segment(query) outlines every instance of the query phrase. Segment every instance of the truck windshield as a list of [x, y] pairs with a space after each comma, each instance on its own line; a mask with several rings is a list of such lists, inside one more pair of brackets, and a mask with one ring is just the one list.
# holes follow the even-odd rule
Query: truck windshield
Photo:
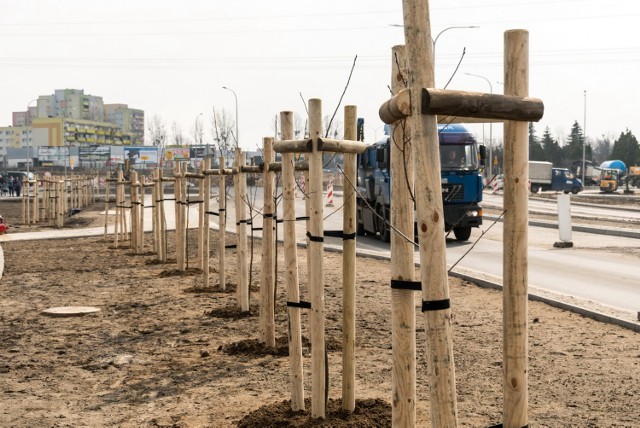
[[441, 164], [442, 171], [467, 170], [477, 170], [479, 166], [476, 144], [443, 144], [440, 146]]

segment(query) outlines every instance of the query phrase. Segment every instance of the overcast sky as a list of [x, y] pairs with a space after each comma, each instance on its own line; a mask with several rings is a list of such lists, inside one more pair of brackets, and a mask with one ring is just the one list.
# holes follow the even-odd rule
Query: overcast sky
[[[5, 0], [0, 17], [0, 66], [2, 70], [0, 108], [0, 125], [11, 125], [11, 111], [25, 110], [32, 99], [66, 88], [84, 89], [87, 94], [102, 96], [105, 103], [124, 103], [144, 110], [147, 119], [157, 114], [169, 128], [175, 121], [190, 140], [199, 113], [209, 122], [213, 106], [235, 116], [234, 95], [221, 87], [228, 86], [238, 97], [240, 145], [254, 150], [264, 136], [274, 135], [274, 118], [280, 111], [289, 110], [306, 117], [303, 99], [322, 98], [324, 115], [333, 114], [357, 54], [356, 67], [342, 104], [357, 104], [359, 116], [364, 118], [367, 139], [382, 136], [382, 123], [377, 116], [379, 105], [387, 99], [390, 76], [390, 54], [392, 46], [404, 43], [402, 25], [402, 1], [381, 0], [271, 0], [180, 0], [112, 0], [106, 3], [81, 0]], [[615, 139], [628, 128], [638, 137], [640, 121], [638, 71], [640, 56], [640, 2], [633, 0], [463, 0], [457, 1], [435, 0], [430, 2], [433, 37], [450, 26], [476, 26], [480, 28], [449, 29], [439, 35], [436, 46], [436, 86], [443, 87], [453, 72], [465, 47], [467, 52], [448, 89], [490, 92], [488, 81], [464, 73], [479, 75], [490, 81], [494, 93], [502, 93], [504, 31], [511, 29], [528, 29], [530, 44], [530, 96], [543, 99], [546, 113], [536, 129], [539, 136], [547, 126], [562, 143], [576, 119], [583, 128], [586, 108], [586, 132], [590, 141], [606, 136]], [[489, 139], [489, 126], [473, 125], [474, 132]], [[502, 139], [501, 126], [493, 125], [493, 139]]]

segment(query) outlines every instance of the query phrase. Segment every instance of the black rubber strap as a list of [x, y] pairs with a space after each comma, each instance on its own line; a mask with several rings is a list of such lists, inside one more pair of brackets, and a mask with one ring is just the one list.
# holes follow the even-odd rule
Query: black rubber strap
[[450, 300], [448, 299], [443, 299], [445, 300], [426, 301], [422, 301], [422, 312], [442, 310], [445, 310], [450, 308]]
[[296, 302], [291, 302], [287, 301], [286, 306], [289, 307], [294, 307], [306, 309], [311, 309], [311, 303], [309, 302], [304, 301]]
[[227, 210], [224, 208], [220, 208], [219, 207], [218, 212], [224, 212]]
[[236, 225], [245, 224], [251, 225], [252, 224], [252, 220], [250, 219], [246, 220], [241, 220], [237, 222], [236, 221]]
[[166, 198], [164, 199], [159, 201], [159, 202], [164, 201], [176, 201], [176, 199], [174, 198]]
[[190, 204], [199, 204], [205, 202], [202, 200], [188, 200], [187, 203]]
[[276, 219], [276, 223], [278, 224], [279, 223], [284, 223], [285, 220], [283, 219]]
[[225, 245], [225, 249], [233, 249], [237, 248], [237, 244], [227, 244], [229, 245]]
[[143, 205], [139, 202], [131, 202], [132, 205]]
[[257, 227], [253, 228], [253, 226], [251, 230], [254, 231], [261, 231], [264, 229], [261, 227]]
[[213, 215], [215, 216], [219, 216], [219, 213], [218, 212], [210, 211], [205, 211], [205, 214]]
[[422, 287], [420, 281], [416, 281], [396, 280], [392, 279], [391, 282], [391, 288], [394, 289], [421, 291]]
[[332, 237], [341, 238], [344, 240], [348, 240], [355, 239], [356, 237], [356, 233], [346, 234], [343, 233], [343, 231], [337, 230], [325, 230], [324, 232], [324, 236], [327, 237]]
[[147, 205], [149, 206], [144, 206], [144, 208], [154, 208], [157, 206], [155, 205]]
[[303, 216], [301, 217], [296, 217], [296, 221], [309, 220], [310, 220], [310, 217], [308, 216]]
[[311, 232], [307, 232], [306, 235], [309, 239], [310, 241], [315, 242], [324, 242], [324, 237], [321, 237], [313, 236], [309, 233]]
[[270, 213], [268, 214], [263, 214], [263, 218], [274, 218], [274, 214]]
[[[498, 425], [494, 425], [488, 428], [503, 428], [503, 424], [496, 424]], [[530, 426], [526, 425], [521, 428], [527, 428]]]

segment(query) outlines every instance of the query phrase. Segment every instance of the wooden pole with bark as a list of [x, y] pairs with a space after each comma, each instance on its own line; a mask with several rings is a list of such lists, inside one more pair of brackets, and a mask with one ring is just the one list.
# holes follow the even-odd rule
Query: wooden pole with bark
[[211, 157], [206, 157], [204, 161], [204, 171], [203, 169], [204, 178], [202, 181], [200, 192], [203, 203], [203, 208], [200, 212], [199, 221], [200, 219], [201, 243], [202, 243], [200, 261], [203, 275], [203, 287], [206, 288], [209, 286], [210, 276], [209, 262], [210, 254], [210, 236], [209, 217], [211, 202], [211, 197], [210, 193], [211, 185], [211, 175], [204, 174], [205, 171], [211, 168]]
[[220, 290], [224, 291], [226, 288], [226, 268], [225, 264], [226, 244], [226, 201], [227, 197], [226, 190], [225, 160], [224, 156], [219, 156], [219, 199], [218, 203], [219, 207], [218, 211], [219, 229], [219, 284]]
[[[284, 278], [287, 295], [288, 324], [291, 392], [291, 407], [293, 411], [304, 410], [303, 364], [302, 357], [301, 313], [298, 267], [296, 234], [295, 191], [294, 153], [282, 153], [283, 200], [284, 264], [285, 262]], [[280, 112], [282, 135], [283, 140], [292, 139], [294, 134], [293, 117], [293, 111]]]
[[320, 99], [310, 99], [308, 103], [309, 119], [309, 135], [313, 143], [311, 152], [309, 156], [309, 180], [308, 191], [310, 199], [310, 208], [308, 228], [309, 239], [308, 258], [312, 261], [309, 265], [309, 289], [311, 306], [310, 321], [312, 395], [311, 400], [312, 407], [311, 412], [313, 418], [324, 418], [326, 413], [326, 394], [328, 385], [326, 383], [326, 358], [324, 300], [324, 282], [325, 278], [323, 254], [324, 250], [323, 203], [323, 175], [322, 152], [317, 149], [317, 140], [322, 137], [322, 103]]
[[[352, 413], [355, 409], [355, 393], [356, 373], [355, 350], [356, 322], [356, 225], [356, 196], [355, 189], [350, 185], [345, 185], [343, 193], [343, 293], [342, 352], [342, 409]], [[349, 105], [344, 108], [344, 140], [357, 140], [357, 106]], [[343, 157], [344, 173], [346, 177], [345, 181], [349, 183], [357, 183], [357, 153], [344, 153]]]
[[[505, 146], [504, 159], [505, 175], [504, 206], [505, 210], [503, 252], [503, 355], [504, 391], [503, 426], [520, 428], [528, 425], [528, 341], [527, 337], [528, 237], [528, 123], [523, 121], [506, 121], [504, 127], [504, 138]], [[526, 97], [528, 93], [529, 76], [528, 59], [528, 32], [524, 30], [513, 30], [505, 32], [504, 71], [505, 95], [510, 95]]]
[[236, 174], [233, 176], [236, 181], [236, 187], [234, 185], [235, 197], [237, 241], [238, 273], [236, 295], [237, 301], [241, 311], [245, 312], [249, 311], [249, 278], [247, 256], [248, 258], [247, 226], [251, 224], [247, 211], [247, 182], [246, 175], [242, 170], [246, 162], [246, 154], [239, 149], [236, 149]]
[[[457, 427], [457, 409], [451, 317], [446, 259], [446, 252], [442, 195], [438, 129], [435, 115], [423, 114], [422, 106], [412, 105], [411, 129], [412, 152], [415, 168], [415, 176], [420, 178], [421, 185], [416, 187], [415, 192], [421, 273], [423, 309], [427, 344], [427, 355], [430, 385], [430, 398], [432, 427]], [[434, 87], [433, 47], [431, 33], [428, 0], [403, 0], [404, 25], [408, 66], [407, 80], [412, 99], [419, 100], [423, 89]]]
[[[410, 135], [411, 130], [408, 119], [393, 123], [390, 148], [391, 178], [391, 192], [393, 199], [390, 216], [391, 230], [391, 245], [392, 357], [392, 426], [414, 426], [416, 418], [416, 343], [415, 288], [410, 287], [415, 281], [414, 252], [414, 243], [407, 238], [414, 238], [414, 203], [412, 197], [414, 189], [414, 171]], [[394, 94], [404, 89], [407, 76], [405, 46], [401, 45], [392, 48], [392, 66], [391, 87]]]
[[274, 161], [273, 142], [273, 138], [266, 136], [263, 140], [263, 181], [264, 197], [262, 243], [262, 262], [260, 296], [260, 325], [261, 341], [269, 347], [275, 347], [275, 325], [274, 302], [275, 278], [275, 241], [274, 228], [275, 224], [274, 219], [275, 213], [274, 190], [274, 182], [275, 174], [269, 170], [269, 165]]
[[105, 179], [105, 203], [104, 208], [105, 214], [104, 233], [103, 238], [105, 241], [108, 239], [109, 209], [110, 190], [111, 174], [112, 173], [108, 172]]

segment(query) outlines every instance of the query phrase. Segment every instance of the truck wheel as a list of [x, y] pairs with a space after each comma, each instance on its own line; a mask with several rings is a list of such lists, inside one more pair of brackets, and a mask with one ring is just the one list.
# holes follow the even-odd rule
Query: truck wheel
[[579, 193], [580, 189], [577, 187], [573, 187], [571, 191], [572, 195], [573, 193], [574, 195]]
[[466, 241], [470, 238], [471, 232], [471, 227], [456, 227], [453, 229], [455, 237], [459, 241]]
[[378, 216], [376, 216], [376, 229], [380, 234], [380, 239], [384, 242], [390, 242], [390, 230], [388, 226], [386, 221], [387, 217], [386, 214], [386, 210], [381, 205], [377, 210]]
[[540, 189], [539, 185], [535, 184], [532, 184], [531, 187], [531, 192], [534, 193], [538, 193], [539, 189]]

